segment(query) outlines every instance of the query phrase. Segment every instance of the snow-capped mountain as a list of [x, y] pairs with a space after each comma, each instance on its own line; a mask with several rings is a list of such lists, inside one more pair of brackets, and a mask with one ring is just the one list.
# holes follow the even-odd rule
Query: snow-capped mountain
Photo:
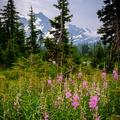
[[[93, 32], [87, 28], [83, 29], [71, 24], [67, 25], [66, 27], [69, 33], [69, 39], [73, 39], [74, 41], [74, 45], [86, 43], [93, 43], [97, 42], [100, 38], [95, 32]], [[39, 14], [35, 14], [36, 19], [35, 26], [36, 24], [36, 29], [42, 30], [42, 31], [44, 35], [44, 37], [51, 37], [53, 36], [49, 34], [49, 30], [54, 29], [53, 27], [52, 29], [50, 22], [49, 23], [49, 18], [45, 16], [42, 12], [37, 13]], [[27, 35], [29, 34], [28, 19], [21, 15], [20, 16], [20, 23], [21, 21], [24, 25]]]

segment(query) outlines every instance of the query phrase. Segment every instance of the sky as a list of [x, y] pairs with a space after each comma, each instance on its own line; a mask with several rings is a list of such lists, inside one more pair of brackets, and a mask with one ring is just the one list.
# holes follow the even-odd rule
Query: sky
[[[87, 28], [91, 30], [92, 31], [96, 31], [103, 25], [100, 22], [96, 13], [100, 8], [101, 10], [103, 5], [104, 7], [103, 0], [68, 0], [69, 4], [70, 15], [73, 14], [72, 22], [70, 24], [76, 25], [78, 27]], [[57, 4], [57, 0], [14, 0], [16, 8], [16, 10], [22, 14], [22, 15], [27, 16], [29, 14], [30, 6], [31, 4], [35, 13], [41, 12], [50, 19], [54, 19], [54, 17], [58, 16], [60, 11], [58, 11], [53, 5], [53, 4]], [[0, 8], [7, 4], [7, 0], [0, 0]]]

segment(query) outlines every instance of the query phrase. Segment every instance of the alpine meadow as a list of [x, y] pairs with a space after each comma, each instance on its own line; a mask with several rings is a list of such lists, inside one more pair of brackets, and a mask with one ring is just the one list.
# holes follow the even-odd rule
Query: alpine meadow
[[[71, 24], [69, 24], [74, 16], [70, 11], [70, 0], [57, 0], [53, 6], [58, 12], [58, 15], [54, 16], [54, 19], [48, 19], [40, 10], [38, 14], [34, 12], [34, 8], [31, 4], [28, 9], [29, 13], [27, 18], [21, 15], [21, 13], [17, 11], [16, 0], [7, 0], [6, 4], [0, 10], [0, 120], [120, 120], [120, 76], [119, 78], [120, 70], [120, 4], [120, 0], [103, 0], [104, 5], [95, 12], [102, 25], [97, 31], [97, 36], [88, 28], [81, 28]], [[84, 13], [84, 11], [79, 11], [79, 14]]]

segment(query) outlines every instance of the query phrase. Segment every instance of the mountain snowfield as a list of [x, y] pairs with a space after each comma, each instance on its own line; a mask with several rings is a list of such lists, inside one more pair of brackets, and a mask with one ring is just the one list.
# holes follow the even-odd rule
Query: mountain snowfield
[[[80, 28], [74, 25], [70, 24], [68, 25], [66, 25], [67, 31], [69, 32], [69, 36], [68, 37], [74, 41], [73, 44], [75, 45], [87, 43], [89, 44], [90, 43], [94, 43], [100, 40], [100, 35], [96, 34], [97, 33], [90, 30], [87, 28], [83, 29], [85, 28]], [[36, 29], [38, 30], [42, 30], [42, 31], [44, 34], [44, 38], [47, 37], [53, 38], [51, 37], [53, 37], [50, 33], [49, 35], [49, 30], [55, 29], [56, 28], [52, 28], [50, 22], [49, 23], [49, 18], [45, 16], [42, 12], [37, 13], [39, 14], [35, 14], [36, 19], [35, 26], [36, 24]], [[29, 32], [28, 19], [30, 18], [27, 18], [20, 14], [19, 16], [20, 18], [20, 23], [21, 21], [24, 25], [25, 29], [26, 32], [28, 37], [30, 30]]]

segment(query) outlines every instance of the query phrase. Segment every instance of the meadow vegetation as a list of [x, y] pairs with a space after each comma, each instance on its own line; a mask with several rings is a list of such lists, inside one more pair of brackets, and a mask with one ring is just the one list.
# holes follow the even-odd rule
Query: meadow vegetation
[[98, 68], [94, 68], [94, 70], [91, 66], [83, 65], [75, 66], [73, 71], [63, 77], [63, 73], [68, 69], [68, 67], [60, 68], [56, 65], [49, 62], [45, 62], [39, 59], [39, 61], [35, 55], [33, 65], [30, 64], [28, 59], [23, 58], [18, 60], [18, 61], [13, 67], [6, 70], [0, 71], [0, 120], [120, 120], [120, 82], [118, 76], [118, 74], [116, 70], [109, 72], [109, 74], [105, 71], [103, 71]]

